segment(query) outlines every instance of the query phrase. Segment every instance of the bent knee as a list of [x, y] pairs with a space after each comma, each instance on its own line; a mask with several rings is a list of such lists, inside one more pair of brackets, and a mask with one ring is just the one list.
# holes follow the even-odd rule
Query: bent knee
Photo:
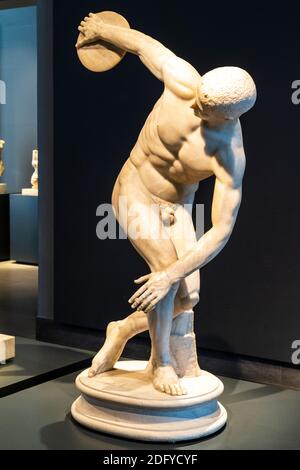
[[193, 292], [184, 297], [177, 297], [178, 302], [177, 305], [178, 311], [186, 311], [191, 310], [198, 304], [200, 300], [199, 293], [196, 291]]
[[192, 306], [193, 309], [199, 302], [200, 300], [199, 292], [195, 292], [197, 291], [194, 292], [189, 295], [190, 302]]

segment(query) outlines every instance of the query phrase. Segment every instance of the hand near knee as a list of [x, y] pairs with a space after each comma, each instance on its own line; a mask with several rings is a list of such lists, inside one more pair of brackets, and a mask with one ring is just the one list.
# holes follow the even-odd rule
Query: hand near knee
[[174, 284], [171, 279], [168, 275], [166, 271], [160, 271], [162, 272], [152, 273], [142, 277], [135, 281], [136, 284], [140, 284], [145, 283], [131, 298], [129, 302], [132, 306], [132, 308], [145, 313], [148, 313], [153, 310], [158, 303], [173, 289], [177, 289], [177, 284], [178, 283]]

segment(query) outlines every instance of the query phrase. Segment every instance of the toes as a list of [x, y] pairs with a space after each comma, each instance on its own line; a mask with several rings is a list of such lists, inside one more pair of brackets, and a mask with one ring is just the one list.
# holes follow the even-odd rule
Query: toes
[[182, 388], [180, 384], [174, 384], [168, 385], [170, 384], [165, 384], [163, 385], [159, 385], [159, 387], [158, 387], [160, 391], [173, 396], [180, 396], [185, 395], [187, 394], [186, 390]]
[[182, 387], [180, 387], [181, 389], [182, 394], [181, 392], [182, 395], [187, 395], [188, 393], [186, 389]]
[[88, 377], [91, 378], [95, 377], [97, 373], [97, 372], [93, 367], [89, 369], [88, 373]]
[[172, 393], [173, 397], [175, 396], [179, 396], [181, 395], [181, 391], [179, 386], [176, 384], [174, 385], [172, 385]]
[[187, 392], [182, 387], [179, 383], [176, 387], [177, 387], [178, 391], [178, 395], [181, 396], [187, 394]]

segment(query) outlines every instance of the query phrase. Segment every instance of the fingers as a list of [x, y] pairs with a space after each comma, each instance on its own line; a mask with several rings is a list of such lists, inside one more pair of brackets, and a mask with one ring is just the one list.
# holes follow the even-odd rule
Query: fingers
[[149, 280], [151, 276], [151, 274], [147, 275], [146, 275], [134, 281], [136, 285], [137, 284], [141, 284]]
[[87, 45], [88, 44], [90, 44], [90, 41], [88, 40], [81, 40], [83, 41], [79, 41], [76, 45], [76, 48], [79, 49]]
[[[140, 311], [145, 311], [146, 307], [147, 309], [151, 303], [155, 300], [156, 296], [155, 294], [152, 294], [144, 300], [140, 306], [139, 306], [137, 310]], [[141, 299], [142, 302], [144, 296], [142, 296]]]
[[75, 46], [77, 49], [81, 48], [87, 44], [89, 44], [90, 41], [87, 39], [81, 39], [83, 40], [79, 40], [76, 44]]
[[147, 292], [148, 286], [146, 283], [145, 285], [140, 288], [129, 300], [129, 301], [130, 304], [134, 304], [136, 299], [140, 297], [146, 290]]
[[149, 306], [144, 310], [144, 313], [147, 314], [154, 310], [155, 307], [159, 301], [159, 299], [155, 299], [155, 300], [151, 302]]
[[[143, 299], [148, 297], [153, 294], [152, 293], [149, 289], [148, 287], [146, 291], [145, 290], [145, 294], [142, 298], [142, 296], [138, 296], [138, 298], [136, 298], [132, 306], [133, 309], [141, 310], [140, 307], [139, 307], [140, 305], [143, 301]], [[138, 306], [139, 308], [137, 308]]]

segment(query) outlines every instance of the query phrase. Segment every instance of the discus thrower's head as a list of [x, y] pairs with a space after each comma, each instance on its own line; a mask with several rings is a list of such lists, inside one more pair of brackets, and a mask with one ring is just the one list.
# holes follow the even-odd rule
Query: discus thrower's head
[[233, 120], [237, 119], [243, 114], [248, 111], [254, 106], [257, 97], [256, 86], [251, 76], [243, 69], [236, 67], [219, 67], [207, 73], [203, 76], [198, 88], [196, 102], [200, 112], [200, 116], [205, 120]]

